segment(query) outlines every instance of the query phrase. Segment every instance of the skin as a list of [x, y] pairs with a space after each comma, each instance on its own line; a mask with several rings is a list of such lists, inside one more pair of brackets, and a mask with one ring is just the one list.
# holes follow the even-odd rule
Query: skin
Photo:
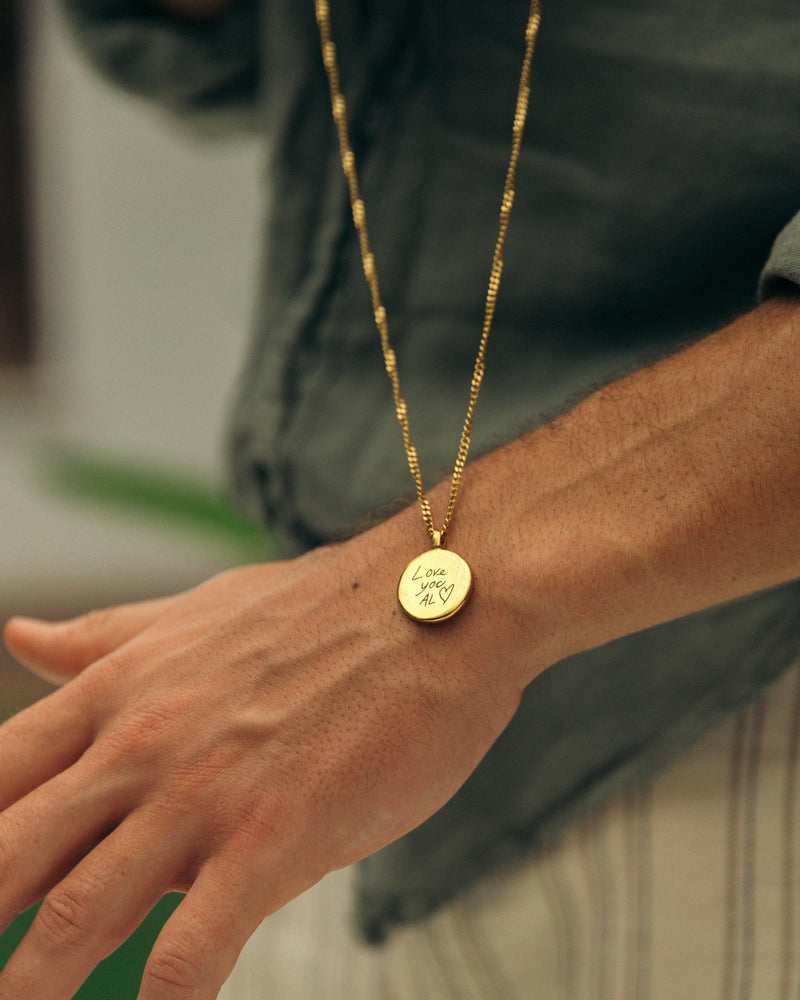
[[[439, 627], [413, 624], [396, 607], [394, 592], [401, 568], [428, 545], [415, 507], [358, 536], [290, 562], [238, 568], [175, 597], [116, 608], [57, 624], [15, 618], [6, 627], [6, 643], [20, 660], [64, 686], [0, 728], [0, 925], [43, 896], [40, 914], [0, 977], [0, 1000], [68, 1000], [93, 967], [131, 932], [163, 893], [176, 888], [188, 893], [156, 942], [142, 981], [139, 1000], [214, 1000], [245, 942], [262, 919], [331, 870], [352, 863], [420, 823], [455, 792], [509, 721], [526, 684], [560, 658], [645, 627], [800, 576], [800, 299], [788, 294], [776, 297], [722, 331], [585, 399], [569, 414], [470, 465], [448, 545], [468, 558], [476, 575], [476, 591], [463, 613]], [[431, 494], [435, 511], [444, 509], [446, 486]]]

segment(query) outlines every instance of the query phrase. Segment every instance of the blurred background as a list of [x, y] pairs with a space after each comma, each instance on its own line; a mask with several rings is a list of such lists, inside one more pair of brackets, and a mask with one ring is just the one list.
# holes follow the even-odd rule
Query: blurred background
[[[214, 488], [221, 482], [221, 428], [248, 325], [256, 243], [262, 211], [259, 195], [261, 152], [253, 138], [199, 139], [146, 105], [112, 89], [88, 70], [64, 33], [55, 2], [2, 0], [4, 31], [16, 12], [22, 143], [0, 136], [3, 159], [18, 159], [20, 186], [7, 162], [0, 170], [3, 246], [14, 245], [12, 261], [3, 253], [6, 272], [27, 254], [27, 329], [20, 332], [20, 316], [10, 292], [0, 295], [0, 343], [8, 344], [0, 369], [0, 618], [14, 612], [58, 614], [185, 586], [242, 557], [222, 533], [204, 532], [189, 525], [53, 488], [47, 457], [53, 444], [80, 454]], [[4, 80], [0, 121], [7, 132], [13, 95]], [[3, 691], [18, 682], [3, 666]], [[13, 63], [1, 48], [4, 76]], [[33, 336], [30, 350], [20, 346], [24, 333]]]
[[[230, 565], [259, 556], [252, 536], [220, 506], [222, 422], [247, 334], [257, 239], [263, 210], [260, 193], [262, 150], [250, 136], [201, 140], [142, 103], [113, 90], [86, 67], [64, 33], [55, 1], [0, 0], [0, 441], [0, 620], [16, 613], [60, 618], [94, 607], [183, 589]], [[3, 651], [0, 655], [0, 719], [48, 690], [14, 665]], [[135, 987], [116, 982], [113, 992], [101, 985], [85, 996], [135, 996]], [[14, 935], [0, 939], [0, 966]]]

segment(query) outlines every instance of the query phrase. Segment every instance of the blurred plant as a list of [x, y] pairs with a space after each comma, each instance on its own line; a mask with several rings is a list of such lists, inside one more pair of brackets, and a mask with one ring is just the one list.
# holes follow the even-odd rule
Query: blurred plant
[[102, 455], [78, 448], [54, 445], [47, 448], [42, 456], [41, 471], [46, 488], [59, 494], [160, 520], [168, 520], [181, 527], [200, 532], [232, 545], [247, 559], [265, 559], [274, 554], [275, 544], [268, 530], [240, 513], [218, 488], [206, 480], [184, 473], [177, 473], [155, 463], [139, 462]]

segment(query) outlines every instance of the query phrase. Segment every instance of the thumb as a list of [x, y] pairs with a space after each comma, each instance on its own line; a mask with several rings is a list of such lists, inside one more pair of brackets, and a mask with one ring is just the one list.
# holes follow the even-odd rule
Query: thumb
[[4, 639], [9, 652], [20, 662], [38, 675], [53, 683], [62, 684], [79, 674], [83, 669], [121, 646], [144, 630], [162, 615], [174, 598], [169, 597], [139, 602], [91, 612], [67, 621], [53, 623], [25, 617], [14, 617], [5, 626]]

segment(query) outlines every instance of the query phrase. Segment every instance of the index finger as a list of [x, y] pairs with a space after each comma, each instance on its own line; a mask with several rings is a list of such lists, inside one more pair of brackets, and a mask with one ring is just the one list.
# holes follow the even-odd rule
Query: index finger
[[93, 611], [65, 621], [51, 622], [21, 617], [12, 618], [6, 625], [4, 631], [5, 642], [12, 655], [31, 670], [53, 683], [63, 683], [80, 673], [83, 669], [117, 649], [151, 625], [172, 604], [173, 598], [166, 597], [137, 602]]
[[92, 743], [95, 733], [95, 723], [87, 703], [71, 688], [63, 688], [22, 711], [0, 726], [0, 811], [4, 810], [53, 776], [65, 770], [78, 760]]

